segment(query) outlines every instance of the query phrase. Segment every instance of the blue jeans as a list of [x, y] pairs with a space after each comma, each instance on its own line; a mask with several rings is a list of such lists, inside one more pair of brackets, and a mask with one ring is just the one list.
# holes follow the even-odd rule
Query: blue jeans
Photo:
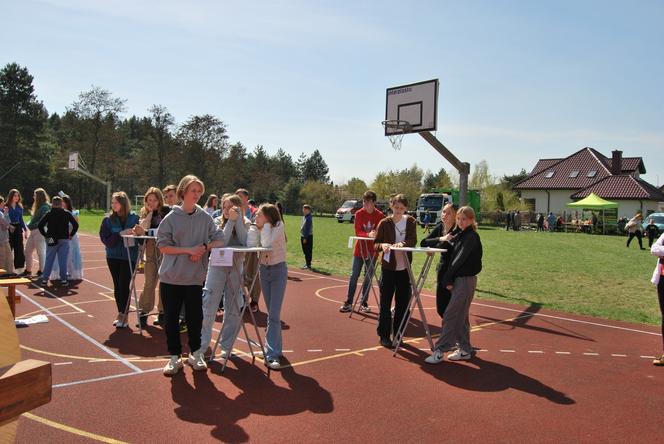
[[362, 304], [366, 304], [370, 287], [372, 283], [370, 279], [366, 279], [367, 275], [367, 272], [371, 259], [364, 259], [358, 256], [353, 256], [352, 270], [349, 282], [346, 304], [352, 305], [356, 289], [358, 280], [363, 267], [364, 265], [365, 275], [365, 279], [362, 288], [362, 296], [361, 300]]
[[274, 265], [260, 265], [260, 279], [265, 302], [267, 307], [268, 315], [266, 338], [266, 349], [265, 356], [267, 360], [278, 359], [282, 353], [282, 336], [280, 315], [286, 288], [288, 271], [285, 261]]
[[224, 312], [221, 341], [221, 349], [229, 353], [241, 326], [240, 309], [244, 304], [244, 297], [242, 289], [244, 255], [235, 253], [233, 259], [234, 267], [222, 267], [209, 265], [204, 288], [202, 301], [203, 317], [201, 335], [201, 347], [204, 352], [210, 344], [212, 339], [212, 330], [218, 308], [223, 296], [224, 304]]
[[46, 262], [42, 273], [43, 279], [48, 279], [52, 271], [56, 257], [57, 257], [60, 273], [60, 280], [67, 280], [67, 264], [70, 244], [70, 240], [66, 239], [58, 239], [57, 245], [51, 246], [47, 246], [46, 258]]

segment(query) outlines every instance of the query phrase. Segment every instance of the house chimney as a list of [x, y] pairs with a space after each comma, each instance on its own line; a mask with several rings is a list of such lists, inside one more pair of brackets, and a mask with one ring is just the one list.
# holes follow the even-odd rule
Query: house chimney
[[612, 153], [611, 174], [613, 175], [617, 175], [621, 174], [622, 168], [622, 151], [618, 150], [613, 150]]

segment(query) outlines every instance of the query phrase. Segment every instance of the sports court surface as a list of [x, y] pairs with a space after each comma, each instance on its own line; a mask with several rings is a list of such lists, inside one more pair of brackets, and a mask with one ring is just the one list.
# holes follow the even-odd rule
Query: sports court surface
[[[338, 313], [338, 308], [345, 295], [347, 279], [291, 269], [282, 318], [286, 368], [268, 373], [262, 363], [242, 356], [233, 358], [222, 375], [220, 362], [213, 363], [207, 372], [193, 372], [190, 367], [171, 379], [161, 375], [166, 353], [165, 336], [160, 327], [149, 326], [141, 338], [137, 329], [115, 330], [111, 323], [117, 313], [102, 246], [95, 236], [81, 237], [86, 279], [68, 289], [49, 287], [48, 292], [33, 286], [23, 289], [17, 316], [47, 313], [50, 322], [19, 329], [23, 359], [32, 358], [53, 362], [53, 401], [20, 418], [17, 442], [260, 442], [431, 442], [464, 440], [550, 442], [651, 441], [661, 437], [664, 369], [651, 366], [652, 355], [662, 343], [657, 328], [539, 310], [537, 306], [516, 306], [476, 300], [471, 309], [472, 342], [479, 350], [471, 361], [430, 366], [424, 363], [428, 348], [417, 310], [414, 314], [403, 351], [394, 358], [391, 351], [378, 346], [376, 310], [367, 315]], [[433, 335], [441, 330], [432, 295], [424, 295], [423, 301]], [[264, 328], [266, 319], [262, 303], [257, 323]], [[247, 351], [246, 343], [236, 343], [238, 350]]]

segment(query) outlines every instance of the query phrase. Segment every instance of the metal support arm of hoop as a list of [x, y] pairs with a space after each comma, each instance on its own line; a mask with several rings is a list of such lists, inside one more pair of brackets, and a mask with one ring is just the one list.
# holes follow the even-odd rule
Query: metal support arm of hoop
[[385, 128], [385, 132], [392, 146], [396, 150], [401, 150], [403, 136], [411, 131], [411, 126], [410, 122], [402, 120], [386, 120], [381, 122], [384, 128]]

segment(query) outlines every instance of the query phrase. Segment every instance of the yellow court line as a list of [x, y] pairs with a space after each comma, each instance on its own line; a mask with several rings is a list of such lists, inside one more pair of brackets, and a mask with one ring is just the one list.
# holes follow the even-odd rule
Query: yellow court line
[[[102, 302], [108, 302], [108, 299], [100, 299], [102, 300], [84, 301], [76, 303], [70, 303], [76, 306], [84, 304]], [[24, 314], [15, 319], [24, 319], [33, 315], [43, 312], [43, 310], [37, 310], [32, 312]], [[62, 304], [53, 307], [49, 307], [48, 306], [49, 310], [53, 310], [65, 307], [70, 305], [66, 304]], [[57, 315], [66, 314], [71, 314], [69, 313], [57, 313]]]
[[92, 439], [100, 442], [116, 444], [127, 444], [126, 442], [107, 437], [89, 432], [69, 426], [29, 413], [25, 413], [21, 416], [62, 431]]

